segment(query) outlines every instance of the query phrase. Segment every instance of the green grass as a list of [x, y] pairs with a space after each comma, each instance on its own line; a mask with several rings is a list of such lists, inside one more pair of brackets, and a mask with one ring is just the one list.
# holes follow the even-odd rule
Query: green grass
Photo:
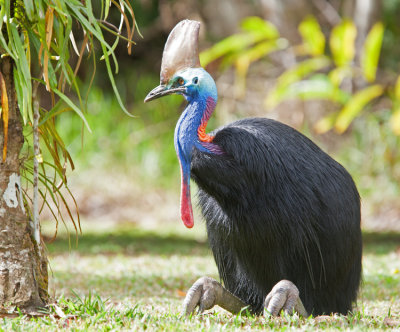
[[154, 229], [146, 230], [127, 225], [116, 226], [113, 230], [96, 229], [96, 225], [92, 223], [85, 230], [77, 247], [73, 238], [69, 244], [67, 234], [61, 233], [54, 243], [48, 245], [51, 270], [50, 292], [63, 312], [64, 317], [58, 317], [54, 308], [50, 308], [52, 315], [32, 319], [22, 316], [15, 318], [3, 318], [0, 322], [0, 330], [56, 330], [67, 329], [75, 331], [87, 330], [98, 331], [124, 330], [183, 331], [230, 331], [276, 329], [280, 330], [343, 329], [353, 329], [357, 330], [378, 329], [400, 328], [400, 305], [399, 301], [400, 279], [400, 234], [386, 234], [364, 233], [364, 279], [359, 298], [354, 314], [347, 316], [335, 316], [316, 318], [281, 317], [277, 318], [255, 317], [243, 313], [237, 316], [229, 314], [219, 308], [213, 309], [200, 316], [186, 319], [179, 314], [184, 293], [199, 276], [207, 275], [218, 278], [216, 268], [206, 242], [203, 225], [198, 225], [192, 230], [187, 230], [179, 224], [174, 227], [166, 225]]

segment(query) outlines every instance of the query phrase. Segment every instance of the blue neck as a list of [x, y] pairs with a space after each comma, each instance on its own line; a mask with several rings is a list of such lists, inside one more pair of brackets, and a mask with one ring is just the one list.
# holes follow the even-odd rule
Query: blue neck
[[193, 226], [193, 214], [190, 196], [190, 172], [193, 149], [195, 148], [202, 152], [211, 153], [220, 153], [221, 149], [212, 142], [212, 137], [205, 134], [205, 128], [210, 117], [215, 107], [217, 100], [217, 93], [214, 81], [209, 74], [204, 71], [213, 81], [206, 81], [201, 88], [191, 95], [187, 96], [188, 104], [180, 117], [175, 129], [174, 142], [176, 151], [181, 167], [181, 217], [186, 226], [190, 228]]
[[207, 144], [199, 139], [199, 133], [198, 133], [200, 126], [205, 132], [205, 127], [214, 110], [217, 100], [217, 91], [214, 80], [212, 78], [204, 69], [200, 68], [198, 69], [194, 69], [191, 71], [198, 71], [197, 75], [202, 76], [202, 86], [191, 94], [186, 96], [188, 104], [180, 117], [176, 126], [174, 140], [176, 152], [183, 167], [186, 163], [190, 169], [190, 164], [192, 153], [194, 147], [201, 151], [206, 152], [213, 153], [212, 149], [207, 148]]
[[193, 148], [196, 147], [199, 151], [209, 152], [200, 142], [198, 136], [198, 130], [202, 123], [202, 116], [206, 110], [206, 101], [202, 100], [194, 100], [188, 104], [179, 119], [176, 126], [174, 138], [175, 148], [178, 157], [182, 165], [186, 163], [190, 165]]

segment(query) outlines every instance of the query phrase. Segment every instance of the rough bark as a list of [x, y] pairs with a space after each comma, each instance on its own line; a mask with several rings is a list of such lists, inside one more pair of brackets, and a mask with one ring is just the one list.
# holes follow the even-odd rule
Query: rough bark
[[[22, 131], [21, 116], [17, 107], [15, 90], [13, 82], [13, 63], [9, 56], [5, 56], [0, 61], [0, 69], [6, 83], [7, 92], [9, 103], [9, 114], [7, 156], [5, 162], [0, 161], [0, 311], [9, 311], [17, 307], [26, 312], [34, 312], [45, 305], [48, 299], [47, 286], [48, 286], [47, 259], [44, 250], [40, 253], [32, 234], [31, 224], [24, 209], [20, 184], [20, 153], [24, 140]], [[0, 127], [0, 148], [2, 152], [4, 141], [4, 128], [1, 120]]]

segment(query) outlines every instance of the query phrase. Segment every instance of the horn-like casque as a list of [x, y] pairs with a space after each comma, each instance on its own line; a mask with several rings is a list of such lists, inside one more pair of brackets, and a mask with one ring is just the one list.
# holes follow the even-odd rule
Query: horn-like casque
[[187, 68], [196, 68], [201, 67], [199, 58], [198, 41], [200, 26], [200, 22], [189, 20], [184, 20], [179, 22], [170, 33], [164, 48], [161, 67], [160, 78], [161, 84], [166, 84], [173, 75], [175, 73], [179, 70]]

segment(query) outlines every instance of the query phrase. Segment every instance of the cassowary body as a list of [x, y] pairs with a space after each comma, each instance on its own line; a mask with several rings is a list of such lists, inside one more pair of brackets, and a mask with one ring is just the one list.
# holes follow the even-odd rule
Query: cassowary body
[[[264, 308], [273, 314], [279, 314], [281, 308], [288, 312], [295, 310], [302, 314], [347, 313], [356, 297], [361, 275], [361, 260], [360, 199], [352, 178], [345, 169], [299, 132], [277, 121], [259, 118], [240, 120], [216, 131], [213, 135], [206, 134], [205, 129], [217, 102], [217, 91], [213, 78], [195, 61], [187, 61], [181, 58], [181, 54], [193, 54], [186, 44], [192, 35], [197, 42], [198, 25], [192, 21], [182, 21], [171, 33], [165, 48], [161, 73], [161, 85], [150, 92], [145, 102], [172, 93], [183, 94], [188, 103], [177, 124], [175, 132], [175, 146], [180, 164], [182, 177], [181, 206], [181, 217], [187, 227], [193, 227], [193, 216], [190, 198], [190, 178], [192, 177], [199, 187], [199, 203], [206, 222], [209, 242], [225, 288], [210, 278], [202, 278], [191, 287], [185, 300], [185, 310], [189, 315], [198, 304], [201, 311], [218, 304], [234, 313], [247, 305], [257, 314]], [[184, 44], [186, 48], [181, 52], [175, 48]], [[178, 63], [177, 68], [170, 68], [174, 62]]]
[[317, 314], [336, 312], [346, 314], [355, 298], [360, 280], [361, 262], [360, 205], [357, 190], [350, 176], [343, 167], [326, 154], [307, 138], [295, 130], [276, 121], [265, 119], [246, 119], [235, 122], [216, 132], [213, 142], [222, 148], [225, 154], [213, 155], [194, 149], [192, 161], [192, 177], [199, 187], [199, 203], [207, 225], [208, 240], [225, 287], [252, 307], [253, 312], [261, 312], [266, 295], [282, 278], [292, 281], [299, 289], [301, 298], [308, 313]]

